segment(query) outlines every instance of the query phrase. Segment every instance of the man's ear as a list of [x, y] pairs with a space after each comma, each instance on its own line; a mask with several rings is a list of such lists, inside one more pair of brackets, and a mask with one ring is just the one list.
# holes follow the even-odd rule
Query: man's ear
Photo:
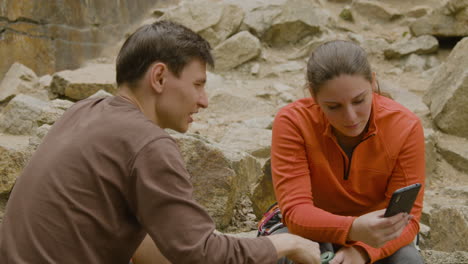
[[151, 87], [156, 93], [162, 93], [167, 76], [167, 70], [168, 72], [167, 66], [163, 63], [158, 62], [152, 65], [149, 70], [149, 79]]

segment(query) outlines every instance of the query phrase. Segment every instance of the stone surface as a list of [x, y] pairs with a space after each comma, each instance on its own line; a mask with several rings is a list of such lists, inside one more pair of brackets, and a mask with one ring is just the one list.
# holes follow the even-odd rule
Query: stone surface
[[468, 241], [466, 238], [468, 235], [468, 206], [464, 205], [447, 205], [437, 209], [433, 209], [431, 214], [430, 225], [431, 229], [430, 234], [430, 241], [431, 249], [450, 252], [459, 251], [465, 251], [468, 247]]
[[107, 1], [103, 0], [83, 1], [67, 0], [49, 2], [45, 5], [42, 1], [26, 0], [4, 0], [0, 5], [0, 59], [0, 81], [13, 62], [18, 62], [30, 68], [39, 75], [50, 74], [56, 71], [78, 67], [86, 59], [96, 58], [102, 50], [115, 40], [123, 37], [128, 26], [141, 18], [142, 11], [153, 6], [160, 1], [146, 0], [139, 0]]
[[437, 136], [435, 131], [431, 129], [424, 129], [425, 143], [425, 165], [426, 171], [426, 184], [430, 186], [432, 183], [432, 179], [434, 178], [435, 170], [436, 172], [437, 161], [439, 157], [437, 150], [436, 143], [437, 145]]
[[29, 145], [27, 136], [17, 136], [0, 134], [0, 194], [9, 193], [16, 179], [20, 174], [24, 166], [25, 166], [31, 155], [31, 151], [29, 151], [28, 146]]
[[468, 100], [468, 37], [467, 37], [458, 42], [448, 57], [446, 62], [441, 66], [435, 75], [427, 93], [424, 96], [424, 101], [430, 108], [431, 114], [436, 125], [444, 132], [458, 136], [468, 138], [468, 104], [466, 103]]
[[435, 250], [423, 250], [422, 249], [421, 254], [425, 260], [426, 263], [431, 264], [461, 264], [468, 263], [468, 252], [464, 251], [446, 252], [439, 251]]
[[404, 66], [404, 70], [407, 71], [415, 71], [420, 72], [424, 71], [424, 69], [426, 65], [426, 59], [423, 57], [419, 55], [415, 54], [410, 54], [406, 60]]
[[253, 183], [257, 181], [261, 174], [261, 167], [257, 160], [251, 156], [245, 153], [231, 150], [223, 149], [211, 143], [204, 138], [195, 136], [178, 134], [173, 134], [178, 144], [184, 159], [188, 171], [192, 177], [192, 181], [194, 188], [194, 198], [206, 208], [215, 221], [218, 229], [226, 228], [230, 223], [233, 216], [234, 208], [243, 195], [248, 195], [252, 192], [251, 187]]
[[[206, 39], [214, 48], [223, 41], [229, 37], [237, 32], [243, 20], [244, 16], [244, 11], [239, 7], [235, 5], [222, 5], [222, 13], [219, 22], [211, 27], [204, 30], [200, 32], [200, 35]], [[211, 7], [208, 8], [212, 11]]]
[[261, 48], [260, 41], [253, 35], [246, 31], [242, 31], [231, 37], [220, 44], [213, 50], [213, 55], [215, 59], [216, 63], [216, 70], [227, 70], [232, 69], [258, 56], [261, 52]]
[[453, 166], [457, 169], [465, 173], [468, 173], [468, 139], [449, 135], [441, 133], [437, 137], [437, 148], [442, 157], [446, 160]]
[[92, 64], [82, 68], [72, 71], [68, 70], [59, 72], [53, 75], [53, 79], [49, 89], [50, 91], [55, 97], [60, 96], [64, 96], [73, 100], [80, 100], [88, 97], [100, 90], [104, 90], [110, 93], [115, 93], [117, 88], [115, 82], [115, 72], [114, 65], [108, 64]]
[[58, 99], [54, 99], [56, 100], [49, 101], [45, 107], [41, 109], [41, 113], [39, 115], [37, 119], [37, 126], [42, 126], [43, 124], [52, 125], [62, 116], [64, 112], [74, 104], [73, 102], [66, 100]]
[[468, 0], [447, 0], [443, 6], [434, 10], [429, 14], [420, 18], [412, 23], [410, 26], [411, 32], [416, 36], [425, 35], [427, 34], [440, 37], [463, 37], [468, 35], [468, 28], [467, 24], [468, 18]]
[[10, 68], [3, 79], [0, 83], [0, 102], [6, 102], [8, 101], [18, 94], [23, 93], [34, 93], [37, 88], [38, 84], [38, 78], [34, 72], [30, 69], [23, 65], [19, 63], [14, 63]]
[[37, 121], [43, 110], [47, 106], [47, 102], [29, 96], [20, 94], [13, 98], [8, 104], [2, 111], [0, 115], [0, 131], [6, 133], [17, 135], [26, 135], [31, 134], [37, 125]]
[[426, 6], [422, 5], [424, 6], [419, 5], [421, 6], [415, 6], [403, 14], [408, 17], [417, 18], [422, 17], [430, 13], [431, 9], [430, 7]]
[[248, 153], [255, 157], [262, 158], [267, 158], [270, 156], [271, 140], [271, 135], [272, 131], [268, 129], [258, 128], [251, 128], [239, 126], [234, 126], [227, 130], [227, 131], [222, 139], [221, 138], [220, 144], [224, 145], [227, 147], [237, 149]]
[[431, 53], [436, 52], [439, 46], [438, 41], [435, 37], [428, 35], [423, 35], [406, 41], [404, 40], [400, 42], [395, 43], [391, 45], [386, 49], [384, 50], [384, 54], [387, 59], [392, 59], [401, 57], [412, 53], [421, 54], [427, 54]]
[[259, 180], [256, 184], [254, 191], [251, 197], [252, 204], [253, 210], [258, 219], [260, 219], [266, 211], [276, 200], [276, 199], [273, 187], [271, 169], [271, 161], [269, 158], [263, 167], [263, 173]]
[[184, 1], [175, 7], [158, 10], [165, 13], [158, 19], [163, 20], [170, 20], [181, 24], [189, 28], [198, 33], [208, 41], [212, 47], [216, 47], [220, 43], [225, 40], [230, 36], [236, 33], [242, 23], [244, 16], [244, 12], [242, 8], [236, 5], [213, 0], [198, 0], [194, 1]]
[[290, 0], [281, 6], [281, 12], [273, 19], [270, 27], [266, 29], [265, 33], [260, 37], [265, 41], [273, 45], [282, 45], [295, 43], [307, 36], [316, 35], [324, 31], [324, 27], [332, 23], [331, 17], [327, 10], [321, 8], [309, 0]]
[[351, 6], [352, 11], [361, 15], [362, 16], [372, 20], [388, 21], [392, 20], [401, 16], [401, 14], [395, 9], [390, 7], [383, 3], [378, 1], [362, 0], [354, 0]]

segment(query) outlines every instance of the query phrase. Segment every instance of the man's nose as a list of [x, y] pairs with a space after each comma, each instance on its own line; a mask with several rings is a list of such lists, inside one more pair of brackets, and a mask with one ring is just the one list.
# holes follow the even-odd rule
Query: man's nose
[[206, 92], [203, 88], [203, 90], [200, 95], [199, 97], [198, 104], [201, 108], [207, 108], [208, 106], [208, 97]]

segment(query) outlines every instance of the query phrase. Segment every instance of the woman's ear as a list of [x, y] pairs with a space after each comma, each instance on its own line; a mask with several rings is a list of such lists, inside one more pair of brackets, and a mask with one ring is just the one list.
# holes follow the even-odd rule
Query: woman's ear
[[150, 67], [149, 78], [151, 88], [157, 93], [162, 93], [164, 88], [164, 85], [166, 81], [167, 73], [167, 66], [163, 63], [158, 62], [154, 64]]

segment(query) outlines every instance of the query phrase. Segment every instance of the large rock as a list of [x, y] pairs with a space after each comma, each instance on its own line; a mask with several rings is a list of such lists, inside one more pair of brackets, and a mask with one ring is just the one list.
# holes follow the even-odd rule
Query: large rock
[[69, 0], [45, 2], [30, 0], [3, 0], [0, 6], [0, 56], [0, 80], [15, 61], [27, 66], [39, 75], [50, 74], [57, 71], [78, 67], [84, 60], [96, 58], [103, 49], [108, 48], [109, 44], [124, 37], [127, 27], [141, 18], [142, 10], [152, 7], [159, 1], [147, 0], [138, 0], [108, 1], [104, 0], [82, 1]]
[[436, 250], [452, 252], [457, 251], [465, 251], [468, 247], [468, 240], [466, 239], [468, 236], [468, 205], [447, 205], [437, 209], [432, 209], [431, 214], [430, 225], [431, 229], [430, 234], [430, 241], [431, 249]]
[[235, 33], [239, 28], [242, 22], [244, 15], [244, 11], [236, 5], [224, 3], [219, 1], [207, 0], [198, 0], [194, 1], [183, 1], [178, 6], [161, 10], [157, 10], [165, 13], [158, 19], [165, 20], [170, 20], [181, 24], [189, 28], [198, 33], [203, 37], [210, 42], [211, 46], [214, 47]]
[[364, 0], [354, 0], [351, 6], [353, 13], [357, 13], [364, 17], [368, 18], [372, 20], [389, 21], [397, 18], [402, 15], [397, 10], [392, 8], [378, 1]]
[[16, 179], [20, 174], [23, 168], [26, 164], [30, 157], [32, 152], [28, 149], [29, 141], [28, 136], [20, 136], [6, 135], [0, 134], [0, 194], [8, 193], [11, 189]]
[[434, 176], [436, 172], [438, 156], [436, 144], [437, 144], [437, 134], [431, 129], [424, 129], [425, 143], [425, 163], [426, 181], [427, 185], [431, 186]]
[[3, 110], [0, 116], [0, 131], [11, 134], [16, 135], [27, 135], [32, 133], [37, 126], [37, 121], [43, 110], [47, 106], [47, 102], [25, 95], [20, 94], [13, 98]]
[[200, 137], [180, 134], [172, 134], [178, 144], [189, 172], [192, 176], [192, 181], [194, 188], [194, 198], [206, 208], [215, 221], [218, 229], [224, 229], [229, 225], [232, 218], [235, 206], [244, 195], [249, 195], [253, 191], [251, 186], [257, 181], [261, 174], [261, 167], [258, 161], [247, 153], [223, 149]]
[[45, 124], [49, 125], [53, 125], [63, 114], [67, 109], [71, 107], [74, 103], [70, 101], [66, 100], [58, 99], [57, 99], [47, 102], [47, 106], [43, 107], [41, 112], [37, 119], [37, 126], [41, 126]]
[[464, 251], [446, 252], [434, 250], [422, 250], [421, 253], [425, 261], [425, 263], [432, 264], [442, 264], [455, 263], [459, 264], [464, 263], [468, 263], [468, 252]]
[[410, 25], [411, 32], [416, 36], [425, 35], [427, 34], [442, 37], [463, 37], [468, 35], [468, 28], [467, 24], [468, 18], [468, 0], [449, 0], [441, 7], [436, 9], [431, 13], [418, 19]]
[[108, 64], [91, 64], [86, 67], [71, 71], [72, 70], [67, 70], [59, 72], [53, 75], [53, 79], [49, 89], [54, 96], [64, 96], [73, 100], [79, 100], [84, 99], [94, 94], [100, 90], [104, 90], [110, 93], [115, 93], [117, 88], [116, 86], [114, 65]]
[[224, 145], [229, 148], [234, 149], [240, 150], [248, 153], [256, 157], [261, 158], [267, 158], [270, 156], [271, 142], [272, 131], [268, 129], [258, 128], [251, 128], [239, 126], [234, 126], [227, 130], [227, 131], [222, 139], [221, 138], [220, 144]]
[[325, 31], [325, 26], [332, 24], [331, 16], [327, 10], [321, 8], [310, 1], [302, 0], [290, 0], [283, 8], [282, 13], [274, 19], [272, 25], [265, 33], [263, 37], [264, 40], [274, 45], [290, 44], [302, 40], [304, 37], [312, 35], [317, 35]]
[[443, 65], [440, 66], [427, 92], [424, 97], [424, 101], [430, 108], [431, 114], [436, 125], [444, 132], [458, 136], [468, 138], [468, 104], [466, 103], [468, 99], [468, 37], [461, 40], [453, 49]]
[[261, 52], [261, 48], [260, 41], [253, 35], [246, 31], [243, 31], [236, 34], [223, 42], [216, 47], [213, 51], [213, 55], [215, 59], [216, 65], [216, 69], [221, 70], [228, 70], [240, 65], [258, 56]]
[[268, 159], [263, 168], [263, 174], [255, 186], [254, 191], [251, 197], [252, 205], [255, 216], [256, 215], [257, 219], [261, 219], [261, 218], [268, 208], [275, 202], [276, 202], [276, 198], [272, 181], [271, 165], [271, 161], [272, 160]]
[[38, 86], [38, 78], [34, 72], [30, 69], [23, 65], [19, 63], [14, 63], [10, 68], [3, 79], [0, 83], [0, 102], [4, 102], [8, 101], [18, 94], [23, 93], [23, 94], [30, 93], [34, 93]]
[[421, 54], [426, 54], [436, 52], [439, 46], [438, 41], [435, 37], [428, 35], [424, 35], [411, 39], [407, 41], [406, 40], [399, 42], [394, 43], [384, 50], [384, 56], [388, 59], [398, 58], [412, 53]]
[[449, 135], [445, 134], [439, 133], [437, 140], [437, 148], [442, 157], [446, 160], [453, 166], [457, 169], [465, 173], [468, 173], [468, 141], [467, 139]]

